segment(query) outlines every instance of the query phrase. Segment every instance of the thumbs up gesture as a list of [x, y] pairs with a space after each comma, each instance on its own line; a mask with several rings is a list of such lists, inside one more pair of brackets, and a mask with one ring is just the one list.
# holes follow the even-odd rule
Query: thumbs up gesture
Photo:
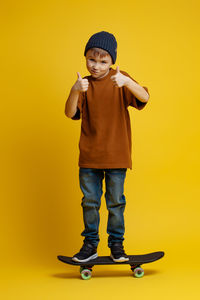
[[114, 82], [114, 86], [121, 87], [125, 85], [127, 81], [127, 76], [126, 76], [121, 73], [120, 74], [119, 66], [117, 66], [116, 70], [116, 74], [110, 77], [113, 82]]
[[78, 76], [77, 80], [74, 85], [74, 87], [77, 91], [82, 92], [83, 92], [87, 91], [89, 84], [88, 78], [87, 80], [86, 78], [84, 79], [83, 80], [79, 72], [77, 72], [77, 76]]

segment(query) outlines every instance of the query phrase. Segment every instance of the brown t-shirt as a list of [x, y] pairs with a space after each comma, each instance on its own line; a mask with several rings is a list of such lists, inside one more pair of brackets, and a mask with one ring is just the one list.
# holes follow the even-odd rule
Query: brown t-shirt
[[[143, 103], [132, 94], [127, 87], [124, 86], [120, 87], [114, 86], [113, 81], [109, 78], [116, 73], [116, 70], [110, 68], [109, 72], [105, 77], [98, 79], [94, 78], [91, 76], [85, 76], [89, 82], [89, 86], [87, 92], [80, 92], [77, 107], [78, 108], [76, 114], [71, 118], [74, 120], [78, 120], [82, 117], [79, 147], [79, 167], [88, 168], [97, 168], [101, 169], [108, 168], [128, 168], [132, 169], [132, 164], [131, 153], [132, 149], [131, 130], [130, 119], [128, 109], [127, 109], [129, 105], [139, 110], [143, 109], [147, 103]], [[129, 77], [137, 83], [127, 72], [119, 70], [121, 73]], [[149, 94], [147, 87], [143, 86], [143, 87]]]

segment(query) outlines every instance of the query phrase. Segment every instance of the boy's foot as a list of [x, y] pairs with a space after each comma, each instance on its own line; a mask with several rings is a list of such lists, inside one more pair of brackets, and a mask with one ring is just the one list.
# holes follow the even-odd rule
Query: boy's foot
[[72, 260], [78, 262], [86, 262], [90, 260], [94, 259], [98, 257], [97, 251], [97, 247], [96, 247], [92, 244], [88, 242], [84, 242], [83, 246], [82, 247], [79, 252], [72, 257]]
[[114, 262], [121, 262], [128, 261], [129, 259], [128, 254], [127, 256], [125, 252], [124, 251], [123, 246], [121, 242], [117, 242], [115, 243], [110, 247], [111, 251], [110, 257], [112, 258]]

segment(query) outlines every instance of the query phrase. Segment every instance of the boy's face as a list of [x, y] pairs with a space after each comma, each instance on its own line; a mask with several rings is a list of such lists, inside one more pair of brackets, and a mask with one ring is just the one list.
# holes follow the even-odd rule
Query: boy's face
[[112, 61], [112, 59], [109, 53], [106, 56], [102, 57], [98, 56], [94, 56], [91, 49], [89, 49], [86, 54], [86, 65], [88, 70], [92, 76], [93, 77], [99, 79], [97, 78], [101, 78], [107, 75], [109, 71], [110, 66], [113, 64]]

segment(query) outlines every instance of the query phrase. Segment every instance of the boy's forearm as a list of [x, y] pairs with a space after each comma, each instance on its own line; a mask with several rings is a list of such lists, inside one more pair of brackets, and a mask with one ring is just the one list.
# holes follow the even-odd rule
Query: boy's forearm
[[65, 115], [70, 118], [74, 116], [77, 110], [77, 105], [80, 92], [81, 91], [77, 91], [74, 87], [74, 85], [71, 89], [70, 93], [65, 105]]
[[147, 92], [144, 88], [134, 81], [129, 77], [127, 77], [127, 81], [125, 85], [130, 91], [130, 92], [135, 95], [134, 96], [142, 102], [147, 102], [149, 98], [149, 94]]

